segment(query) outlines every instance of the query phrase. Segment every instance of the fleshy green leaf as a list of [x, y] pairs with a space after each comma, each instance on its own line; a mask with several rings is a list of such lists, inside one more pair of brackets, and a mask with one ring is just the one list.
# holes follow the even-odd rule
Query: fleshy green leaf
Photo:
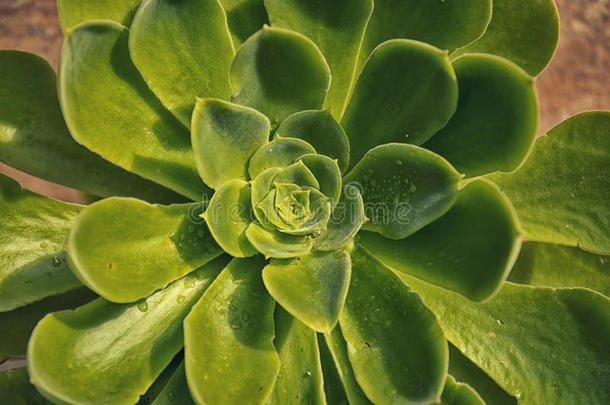
[[311, 154], [302, 156], [300, 160], [310, 169], [319, 184], [319, 189], [323, 194], [331, 199], [333, 209], [338, 204], [341, 194], [342, 185], [341, 172], [337, 163], [337, 161], [321, 154]]
[[580, 287], [592, 289], [610, 297], [610, 256], [599, 255], [587, 252], [578, 248], [544, 243], [530, 242], [525, 242], [518, 259], [509, 277], [509, 281], [524, 284], [553, 287]]
[[516, 173], [491, 175], [490, 179], [498, 184], [511, 200], [519, 216], [524, 232], [524, 238], [537, 241], [579, 246], [583, 249], [603, 254], [610, 254], [610, 211], [607, 206], [610, 199], [610, 129], [610, 111], [580, 113], [552, 129], [546, 136], [538, 138], [533, 150], [525, 164]]
[[328, 404], [348, 404], [348, 400], [340, 377], [329, 349], [324, 338], [324, 335], [318, 333], [318, 343], [321, 365], [323, 376], [323, 385], [325, 397]]
[[351, 185], [347, 185], [344, 189], [339, 203], [334, 210], [327, 226], [327, 230], [314, 240], [314, 249], [322, 251], [332, 251], [343, 246], [359, 231], [361, 227], [366, 221], [363, 202], [360, 189]]
[[247, 40], [239, 49], [231, 67], [230, 74], [233, 91], [232, 102], [249, 106], [262, 112], [270, 119], [274, 130], [288, 116], [299, 111], [321, 108], [330, 84], [330, 73], [328, 65], [316, 45], [309, 39], [293, 31], [266, 26]]
[[329, 332], [335, 327], [346, 297], [349, 285], [351, 270], [351, 262], [348, 254], [342, 250], [326, 253], [314, 253], [310, 255], [286, 260], [272, 260], [263, 271], [263, 281], [270, 294], [283, 308], [310, 328], [322, 332]]
[[165, 368], [162, 372], [156, 379], [153, 384], [149, 387], [145, 394], [141, 395], [138, 401], [135, 405], [148, 405], [152, 404], [155, 399], [159, 396], [166, 386], [169, 380], [174, 374], [178, 368], [178, 367], [183, 361], [183, 353], [178, 353]]
[[385, 41], [396, 38], [403, 38], [416, 40], [428, 43], [442, 49], [454, 49], [464, 45], [478, 38], [485, 30], [491, 18], [492, 0], [443, 0], [439, 1], [421, 0], [374, 0], [374, 11], [368, 24], [360, 55], [362, 63], [378, 45]]
[[224, 11], [218, 0], [144, 0], [138, 10], [130, 30], [129, 45], [131, 58], [150, 88], [161, 101], [185, 126], [190, 127], [193, 109], [195, 105], [196, 97], [214, 97], [222, 99], [229, 99], [231, 95], [231, 87], [227, 73], [235, 54]]
[[447, 378], [446, 383], [441, 398], [440, 405], [486, 405], [483, 400], [473, 388], [466, 384], [457, 382], [450, 374]]
[[86, 21], [103, 19], [115, 21], [124, 25], [129, 26], [142, 0], [96, 0], [92, 2], [88, 2], [81, 0], [58, 0], [58, 13], [61, 26], [64, 31]]
[[610, 357], [606, 343], [610, 338], [610, 301], [602, 295], [586, 289], [557, 289], [523, 286], [506, 283], [494, 299], [482, 304], [473, 303], [457, 294], [425, 283], [405, 275], [401, 275], [405, 282], [421, 295], [424, 302], [437, 316], [449, 340], [509, 393], [524, 403], [607, 403], [610, 399], [607, 382], [610, 378]]
[[57, 98], [55, 74], [47, 62], [35, 55], [19, 51], [1, 50], [0, 58], [0, 160], [15, 168], [41, 178], [90, 193], [97, 196], [121, 195], [138, 197], [153, 202], [177, 202], [184, 199], [179, 195], [116, 166], [98, 156], [74, 141], [65, 124]]
[[340, 316], [340, 325], [347, 343], [348, 354], [357, 380], [362, 389], [374, 403], [425, 403], [433, 400], [440, 395], [445, 381], [448, 359], [448, 351], [443, 332], [434, 316], [423, 304], [418, 296], [405, 287], [395, 275], [361, 250], [355, 250], [352, 254], [352, 278], [345, 306]]
[[450, 164], [439, 156], [420, 147], [404, 144], [390, 144], [377, 147], [369, 151], [364, 157], [344, 179], [344, 184], [358, 188], [363, 197], [366, 216], [371, 220], [363, 225], [363, 229], [378, 232], [389, 238], [396, 239], [405, 238], [445, 214], [454, 203], [460, 176]]
[[112, 198], [97, 202], [84, 209], [77, 219], [69, 234], [66, 247], [72, 269], [79, 278], [89, 287], [108, 300], [121, 303], [132, 302], [147, 296], [206, 263], [221, 254], [222, 250], [214, 241], [207, 227], [199, 217], [193, 217], [192, 208], [197, 204], [186, 204], [166, 206], [152, 205], [133, 199]]
[[471, 52], [489, 53], [501, 56], [511, 60], [520, 66], [532, 76], [538, 75], [548, 63], [553, 55], [559, 38], [559, 18], [556, 6], [553, 0], [493, 0], [493, 16], [483, 36], [455, 52], [451, 57]]
[[253, 109], [233, 104], [216, 99], [199, 99], [193, 114], [193, 123], [191, 137], [199, 174], [206, 184], [212, 188], [218, 188], [224, 183], [232, 179], [248, 180], [247, 170], [249, 161], [253, 154], [268, 141], [270, 126], [269, 120], [265, 116]]
[[366, 396], [358, 384], [352, 368], [348, 354], [347, 344], [342, 334], [340, 327], [338, 325], [332, 332], [324, 335], [324, 340], [330, 352], [346, 394], [349, 404], [356, 405], [372, 405], [371, 401]]
[[[302, 160], [298, 160], [297, 162], [287, 167], [277, 174], [273, 181], [277, 187], [281, 184], [293, 184], [300, 187], [310, 187], [318, 189], [320, 186], [314, 174], [303, 162]], [[315, 154], [310, 156], [316, 156]]]
[[395, 142], [422, 144], [445, 125], [455, 111], [458, 97], [458, 87], [455, 74], [446, 52], [425, 43], [407, 40], [392, 40], [380, 45], [371, 55], [357, 81], [353, 94], [341, 123], [347, 134], [351, 145], [351, 166], [355, 164], [372, 148], [378, 145]]
[[268, 23], [268, 17], [264, 5], [264, 0], [219, 0], [225, 10], [228, 19], [228, 23], [232, 36], [235, 47], [236, 48], [249, 37], [261, 28], [264, 24]]
[[119, 24], [108, 21], [98, 21], [84, 24], [68, 32], [62, 52], [59, 74], [59, 97], [68, 128], [76, 141], [121, 167], [166, 186], [190, 198], [197, 200], [208, 190], [201, 181], [196, 169], [188, 132], [161, 104], [148, 87], [131, 61], [128, 46], [128, 30]]
[[27, 347], [27, 343], [32, 331], [38, 322], [47, 314], [51, 312], [75, 308], [85, 304], [97, 296], [88, 289], [82, 288], [78, 288], [62, 294], [48, 297], [42, 300], [17, 309], [12, 311], [0, 313], [0, 329], [2, 332], [0, 335], [0, 362], [8, 357], [14, 357], [25, 356]]
[[21, 188], [18, 182], [1, 174], [0, 175], [0, 311], [8, 311], [52, 295], [57, 294], [79, 287], [81, 283], [76, 279], [68, 267], [63, 249], [65, 239], [76, 217], [83, 207], [41, 196]]
[[276, 337], [274, 343], [279, 356], [281, 367], [273, 390], [266, 404], [270, 405], [274, 404], [281, 405], [296, 403], [312, 405], [326, 405], [326, 401], [323, 386], [323, 378], [316, 333], [280, 308], [276, 308], [275, 323]]
[[214, 195], [207, 210], [203, 215], [212, 234], [217, 243], [221, 246], [223, 250], [235, 257], [247, 257], [252, 256], [258, 252], [247, 239], [245, 231], [253, 220], [251, 213], [251, 192], [250, 185], [246, 182], [235, 179], [224, 184]]
[[48, 401], [38, 393], [35, 387], [30, 382], [26, 366], [14, 370], [0, 371], [0, 391], [2, 394], [2, 398], [0, 398], [0, 403], [7, 405], [51, 405], [52, 403]]
[[308, 143], [300, 139], [286, 138], [277, 138], [272, 141], [262, 146], [252, 157], [249, 163], [248, 172], [251, 179], [255, 179], [260, 174], [267, 169], [276, 167], [283, 168], [287, 167], [300, 157], [307, 154], [316, 153], [316, 150]]
[[474, 388], [487, 404], [494, 405], [517, 405], [517, 399], [511, 396], [505, 391], [481, 369], [466, 357], [454, 346], [450, 344], [449, 349], [450, 358], [449, 365], [449, 373], [459, 381], [464, 382]]
[[332, 82], [324, 105], [331, 109], [334, 116], [341, 119], [352, 84], [364, 31], [373, 9], [373, 0], [322, 0], [312, 1], [284, 0], [265, 0], [265, 6], [268, 12], [272, 25], [297, 31], [314, 41], [321, 50], [329, 64], [332, 74]]
[[55, 402], [78, 404], [98, 404], [101, 397], [105, 403], [133, 405], [155, 380], [183, 345], [182, 322], [187, 313], [227, 262], [227, 258], [223, 256], [138, 303], [128, 304], [113, 304], [101, 298], [74, 311], [66, 311], [48, 315], [37, 326], [28, 345], [29, 370], [32, 381], [47, 398]]
[[455, 291], [472, 300], [479, 301], [489, 298], [500, 288], [516, 260], [521, 244], [518, 221], [515, 213], [507, 198], [490, 182], [476, 179], [460, 191], [453, 207], [442, 217], [406, 239], [390, 240], [379, 234], [364, 231], [358, 235], [357, 242], [384, 264], [393, 269]]
[[517, 66], [507, 60], [490, 55], [476, 54], [468, 54], [452, 62], [457, 76], [459, 93], [457, 110], [447, 125], [423, 146], [446, 158], [460, 172], [470, 176], [476, 176], [496, 171], [510, 172], [518, 168], [525, 159], [535, 138], [538, 118], [538, 106], [533, 79]]
[[301, 139], [312, 145], [319, 154], [338, 160], [337, 163], [343, 173], [347, 169], [349, 162], [349, 155], [350, 151], [347, 136], [337, 121], [334, 119], [329, 110], [313, 110], [299, 112], [292, 115], [285, 119], [276, 131], [276, 137]]
[[260, 276], [264, 263], [259, 256], [247, 259], [233, 259], [210, 288], [193, 308], [184, 323], [185, 331], [185, 360], [187, 377], [192, 394], [197, 403], [220, 404], [239, 403], [262, 404], [270, 394], [280, 368], [279, 357], [273, 345], [274, 333], [274, 323], [273, 318], [274, 302], [266, 292]]
[[182, 362], [166, 384], [164, 388], [151, 404], [152, 405], [195, 405], [190, 393], [186, 378], [185, 367], [184, 362]]
[[303, 256], [309, 253], [312, 247], [312, 241], [310, 237], [306, 236], [291, 235], [277, 231], [268, 230], [253, 221], [246, 230], [246, 235], [251, 244], [261, 253], [267, 258], [289, 258]]

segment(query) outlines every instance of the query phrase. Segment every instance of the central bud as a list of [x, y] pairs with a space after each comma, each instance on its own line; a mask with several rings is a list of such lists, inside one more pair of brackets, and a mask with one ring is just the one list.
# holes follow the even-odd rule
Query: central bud
[[[252, 205], [256, 217], [262, 226], [269, 230], [274, 230], [293, 235], [301, 235], [318, 234], [325, 230], [332, 211], [332, 199], [320, 190], [320, 185], [314, 174], [300, 158], [298, 161], [283, 169], [277, 168], [267, 169], [257, 176], [253, 182]], [[325, 158], [318, 155], [308, 155], [306, 159], [311, 162]]]

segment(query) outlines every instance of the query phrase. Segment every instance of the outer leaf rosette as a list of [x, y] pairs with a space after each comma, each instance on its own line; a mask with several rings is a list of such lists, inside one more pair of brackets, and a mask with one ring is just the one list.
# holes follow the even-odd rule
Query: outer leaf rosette
[[[57, 86], [51, 68], [31, 54], [0, 51], [0, 159], [22, 170], [108, 198], [86, 206], [67, 204], [28, 192], [9, 179], [0, 178], [0, 324], [0, 358], [28, 355], [28, 372], [0, 373], [0, 385], [17, 403], [110, 404], [421, 404], [542, 402], [547, 403], [608, 403], [609, 356], [600, 343], [608, 340], [608, 210], [608, 112], [579, 114], [536, 142], [537, 102], [532, 77], [545, 67], [557, 42], [557, 16], [552, 0], [321, 0], [317, 1], [275, 0], [59, 0], [59, 14], [66, 36]], [[520, 253], [522, 232], [529, 240]]]

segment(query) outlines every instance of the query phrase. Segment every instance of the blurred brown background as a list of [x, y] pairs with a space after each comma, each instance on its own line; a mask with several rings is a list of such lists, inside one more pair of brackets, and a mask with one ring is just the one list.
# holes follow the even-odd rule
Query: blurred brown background
[[[552, 62], [538, 78], [537, 83], [540, 101], [540, 134], [545, 132], [569, 116], [582, 111], [594, 109], [610, 109], [610, 0], [556, 0], [561, 18], [561, 26], [559, 46]], [[62, 40], [62, 33], [58, 23], [56, 11], [56, 0], [0, 0], [0, 49], [19, 49], [35, 53], [47, 59], [56, 69]], [[37, 180], [0, 164], [0, 171], [18, 179], [24, 187], [48, 195], [70, 201], [80, 201], [80, 196], [76, 191]]]

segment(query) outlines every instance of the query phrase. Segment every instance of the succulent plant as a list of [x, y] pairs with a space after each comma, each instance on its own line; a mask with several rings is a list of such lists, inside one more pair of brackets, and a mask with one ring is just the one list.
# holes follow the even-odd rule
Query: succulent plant
[[27, 356], [27, 367], [1, 373], [4, 403], [111, 404], [406, 404], [609, 403], [610, 277], [610, 111], [578, 114], [536, 140], [538, 108], [533, 79], [551, 59], [558, 37], [558, 16], [552, 0], [307, 0], [99, 0], [95, 1], [59, 0], [59, 17], [66, 36], [57, 81], [51, 67], [35, 55], [15, 51], [0, 51], [0, 160], [36, 176], [85, 191], [98, 200], [83, 207], [31, 193], [6, 176], [0, 177], [0, 358]]

